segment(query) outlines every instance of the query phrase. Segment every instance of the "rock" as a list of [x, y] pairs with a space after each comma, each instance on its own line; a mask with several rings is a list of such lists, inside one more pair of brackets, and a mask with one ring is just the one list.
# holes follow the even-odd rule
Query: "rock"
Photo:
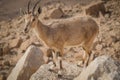
[[6, 43], [3, 47], [3, 55], [8, 54], [10, 50], [8, 43], [7, 45]]
[[0, 66], [3, 66], [3, 61], [0, 60]]
[[92, 62], [90, 64], [87, 68], [82, 71], [80, 75], [76, 78], [73, 80], [120, 80], [120, 75], [119, 77], [120, 73], [120, 64], [115, 64], [118, 63], [111, 58], [112, 57], [106, 56], [101, 56], [97, 58]]
[[102, 50], [103, 46], [99, 44], [96, 46], [96, 50], [100, 50], [98, 51]]
[[114, 55], [115, 53], [115, 49], [113, 48], [106, 48], [111, 54], [110, 55], [114, 54], [112, 55]]
[[3, 80], [3, 75], [0, 75], [0, 80]]
[[6, 60], [8, 61], [4, 61], [4, 65], [9, 66], [11, 65], [10, 61]]
[[104, 4], [104, 2], [100, 2], [102, 1], [98, 2], [97, 2], [88, 6], [85, 10], [87, 15], [89, 15], [93, 17], [100, 17], [100, 13], [99, 15], [100, 11], [103, 16], [106, 14], [106, 10]]
[[105, 16], [104, 17], [108, 19], [110, 16], [110, 14], [105, 14]]
[[49, 67], [53, 65], [51, 61], [49, 64], [45, 64], [40, 67], [31, 77], [30, 80], [73, 80], [74, 77], [78, 75], [81, 71], [81, 68], [76, 65], [77, 64], [70, 63], [63, 61], [63, 67], [64, 69], [60, 72], [56, 73], [52, 71], [48, 70], [51, 68]]
[[35, 46], [40, 46], [39, 42], [41, 41], [38, 42], [38, 40], [36, 36], [32, 36], [32, 37], [23, 42], [20, 47], [20, 49], [23, 53], [31, 44], [37, 45]]
[[2, 37], [6, 37], [10, 35], [10, 34], [8, 29], [5, 29], [2, 33], [1, 31], [2, 36], [1, 34]]
[[56, 19], [61, 18], [64, 14], [61, 8], [55, 8], [51, 10], [50, 14], [50, 18]]
[[31, 40], [29, 39], [28, 39], [22, 43], [20, 47], [21, 52], [22, 51], [25, 51], [30, 45], [31, 44]]
[[113, 44], [113, 48], [117, 51], [119, 51], [120, 49], [120, 42], [117, 42]]
[[19, 36], [18, 38], [11, 40], [10, 39], [9, 46], [11, 48], [18, 48], [22, 42], [22, 40]]
[[4, 75], [4, 73], [7, 74], [9, 69], [11, 68], [8, 66], [3, 65], [1, 68], [1, 72], [4, 71], [3, 73]]
[[0, 48], [0, 56], [4, 55], [3, 54], [3, 50], [1, 46]]
[[7, 43], [4, 43], [0, 44], [0, 56], [4, 56], [4, 55], [9, 53], [10, 49], [9, 50], [9, 45]]
[[17, 63], [15, 67], [10, 74], [7, 79], [8, 80], [29, 80], [30, 76], [44, 63], [43, 57], [43, 53], [39, 48], [34, 46], [30, 46], [25, 53]]
[[115, 26], [119, 26], [120, 24], [119, 22], [114, 23], [117, 25]]
[[111, 37], [107, 37], [106, 40], [106, 45], [109, 46], [112, 44], [113, 40], [113, 38]]

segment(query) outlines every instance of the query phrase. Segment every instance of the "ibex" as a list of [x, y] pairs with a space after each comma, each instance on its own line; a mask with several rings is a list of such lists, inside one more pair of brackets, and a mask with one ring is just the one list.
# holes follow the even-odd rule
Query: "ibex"
[[[97, 24], [94, 20], [89, 17], [75, 17], [71, 18], [63, 19], [57, 23], [57, 22], [54, 23], [50, 25], [43, 24], [38, 18], [37, 14], [34, 14], [34, 12], [36, 5], [40, 2], [37, 2], [33, 8], [32, 12], [29, 11], [29, 6], [30, 2], [29, 0], [28, 7], [28, 11], [26, 15], [25, 16], [25, 21], [26, 25], [25, 32], [28, 32], [31, 28], [34, 31], [39, 39], [44, 41], [45, 43], [49, 48], [54, 50], [55, 52], [56, 53], [52, 55], [56, 55], [58, 51], [59, 52], [59, 56], [61, 59], [64, 53], [63, 52], [64, 47], [71, 46], [80, 45], [81, 43], [83, 48], [86, 52], [85, 57], [83, 59], [84, 64], [88, 64], [89, 59], [91, 52], [91, 47], [95, 38], [99, 31], [99, 28]], [[55, 63], [56, 65], [56, 60], [58, 60], [58, 58], [53, 58], [53, 60]], [[39, 14], [41, 13], [41, 9], [39, 6], [38, 12]], [[60, 65], [61, 67], [59, 68], [62, 68], [62, 58], [60, 61]]]

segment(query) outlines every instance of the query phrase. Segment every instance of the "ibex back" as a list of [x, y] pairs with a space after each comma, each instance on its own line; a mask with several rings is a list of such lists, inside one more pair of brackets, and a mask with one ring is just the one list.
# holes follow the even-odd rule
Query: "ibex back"
[[[76, 17], [65, 19], [62, 20], [54, 23], [50, 25], [43, 24], [38, 18], [38, 17], [35, 13], [34, 15], [34, 10], [33, 8], [33, 12], [28, 12], [25, 16], [26, 25], [25, 32], [29, 31], [31, 29], [36, 33], [37, 37], [45, 42], [47, 46], [55, 51], [55, 53], [58, 52], [60, 52], [60, 56], [63, 56], [63, 50], [65, 46], [71, 46], [80, 45], [82, 42], [82, 46], [83, 48], [86, 52], [86, 54], [83, 60], [85, 63], [83, 64], [87, 64], [91, 53], [91, 48], [94, 40], [99, 31], [99, 28], [96, 22], [92, 19], [88, 17]], [[39, 7], [38, 12], [40, 15], [41, 10]], [[58, 59], [54, 58], [53, 59], [55, 60], [53, 60], [56, 64], [56, 61], [54, 61]], [[62, 65], [61, 63], [60, 65]]]

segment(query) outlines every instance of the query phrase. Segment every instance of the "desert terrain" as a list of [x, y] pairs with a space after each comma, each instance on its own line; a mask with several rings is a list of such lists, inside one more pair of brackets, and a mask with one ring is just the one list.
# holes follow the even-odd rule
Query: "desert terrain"
[[[97, 3], [98, 0], [41, 0], [38, 7], [40, 6], [42, 9], [42, 13], [39, 15], [39, 19], [45, 24], [50, 24], [56, 22], [60, 23], [59, 22], [59, 20], [63, 20], [67, 18], [70, 18], [76, 16], [89, 16], [93, 18], [97, 23], [99, 26], [99, 33], [94, 42], [92, 52], [95, 56], [95, 58], [96, 58], [103, 55], [108, 55], [114, 60], [118, 62], [120, 61], [120, 0], [101, 0], [104, 1], [105, 10], [110, 12], [111, 13], [107, 13], [103, 16], [96, 17], [89, 15], [84, 14], [86, 7], [91, 4], [96, 3]], [[41, 42], [43, 41], [39, 41], [35, 34], [31, 31], [28, 33], [24, 33], [24, 25], [25, 23], [24, 18], [24, 14], [21, 13], [21, 10], [25, 11], [27, 10], [27, 6], [28, 0], [0, 0], [0, 80], [7, 80], [7, 78], [11, 72], [14, 67], [15, 67], [18, 60], [24, 55], [26, 51], [29, 46], [34, 45], [37, 47], [41, 48], [41, 50], [45, 50], [45, 45]], [[79, 62], [81, 55], [84, 55], [81, 53], [84, 53], [83, 49], [80, 47], [73, 47], [69, 49], [69, 50], [65, 48], [65, 55], [64, 57], [66, 61], [75, 63], [76, 65], [78, 61]], [[32, 0], [32, 3], [30, 8], [32, 8], [35, 3], [38, 0]], [[57, 9], [58, 9], [58, 14], [52, 12]], [[63, 12], [60, 12], [58, 8], [60, 7], [61, 8]], [[74, 80], [72, 79], [60, 79], [61, 80]], [[117, 66], [120, 67], [120, 64]], [[34, 79], [37, 80], [41, 80], [39, 79]], [[116, 80], [120, 80], [118, 79], [113, 79]], [[55, 80], [59, 80], [59, 79], [55, 79]]]

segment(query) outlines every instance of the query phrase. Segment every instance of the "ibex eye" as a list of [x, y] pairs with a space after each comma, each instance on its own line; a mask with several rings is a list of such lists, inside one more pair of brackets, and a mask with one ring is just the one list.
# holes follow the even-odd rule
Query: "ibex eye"
[[32, 21], [35, 21], [35, 19], [34, 17]]

